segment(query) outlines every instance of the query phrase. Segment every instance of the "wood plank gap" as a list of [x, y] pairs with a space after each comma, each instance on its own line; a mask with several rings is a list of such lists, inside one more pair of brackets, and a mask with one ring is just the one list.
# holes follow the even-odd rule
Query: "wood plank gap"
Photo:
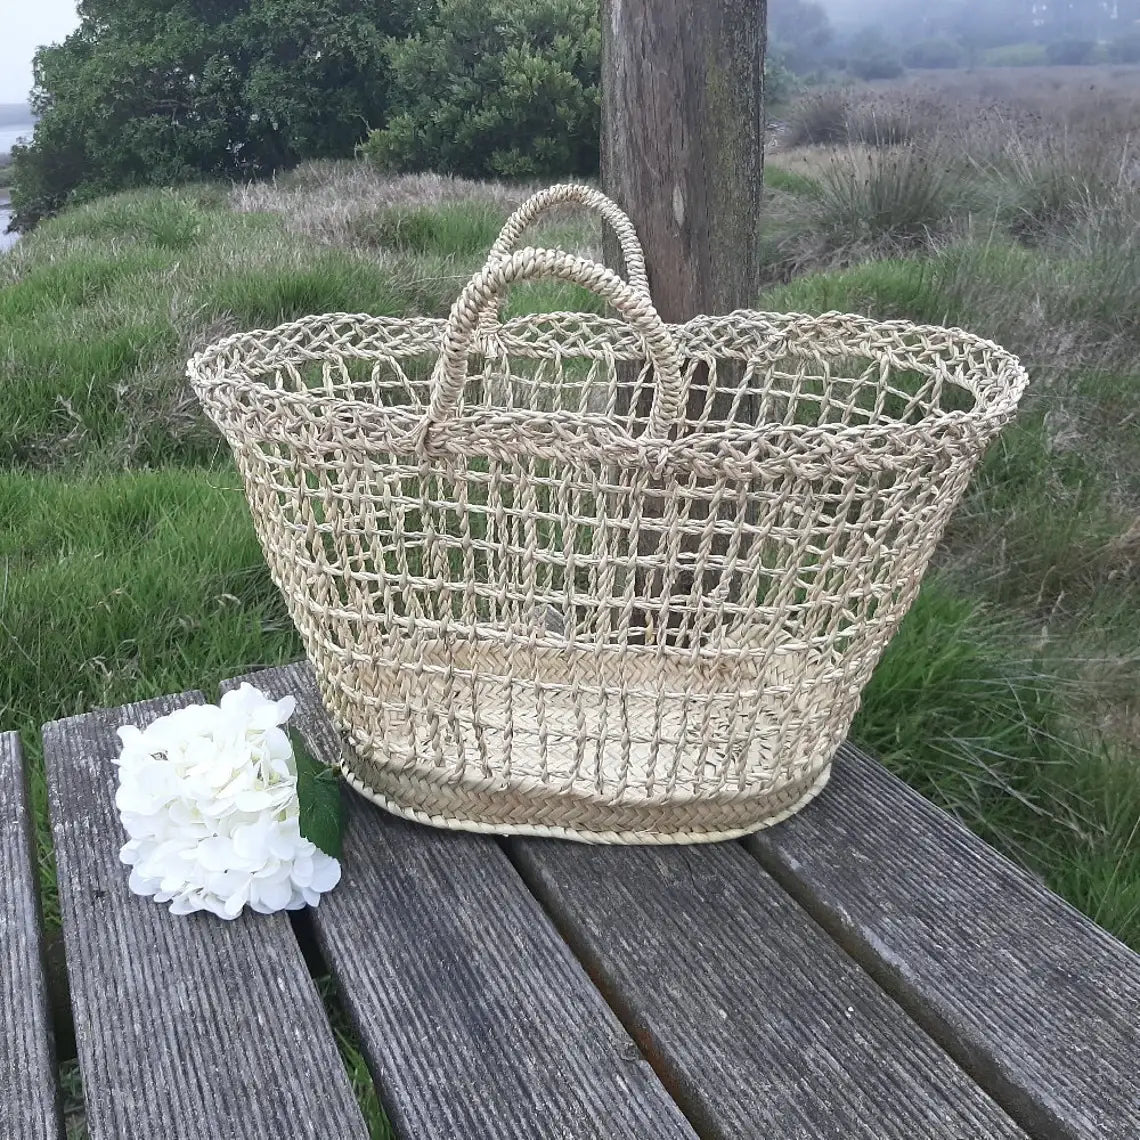
[[[336, 1041], [341, 1061], [357, 1102], [373, 1140], [393, 1140], [395, 1133], [382, 1101], [377, 1081], [364, 1047], [360, 1026], [343, 999], [341, 986], [332, 965], [324, 959], [309, 910], [294, 912], [294, 930], [303, 946], [307, 940], [310, 946], [305, 955]], [[357, 1062], [363, 1070], [362, 1076], [356, 1069]]]
[[696, 1131], [710, 1140], [759, 1135], [802, 1138], [829, 1135], [876, 1140], [998, 1138], [1025, 1140], [1025, 1133], [776, 885], [736, 843], [667, 847], [596, 847], [517, 837], [509, 841], [513, 863]]
[[842, 919], [813, 897], [805, 885], [778, 860], [765, 851], [743, 844], [756, 861], [830, 938], [845, 953], [868, 974], [893, 1001], [989, 1095], [1020, 1125], [1036, 1137], [1044, 1122], [1049, 1124], [1048, 1137], [1061, 1136], [1056, 1121], [1043, 1122], [1037, 1113], [1026, 1110], [1024, 1092], [1006, 1078], [989, 1057], [957, 1033], [929, 1007], [925, 1007], [920, 995], [894, 970], [856, 930], [846, 926]]
[[683, 1077], [656, 1046], [640, 1025], [632, 1005], [623, 999], [620, 992], [567, 914], [559, 910], [548, 890], [528, 866], [514, 839], [499, 836], [497, 840], [506, 857], [626, 1032], [663, 1087], [676, 1104], [700, 1140], [723, 1140], [723, 1133], [700, 1104], [687, 1094]]
[[0, 1098], [0, 1136], [32, 1140], [53, 1140], [63, 1134], [55, 1043], [49, 1010], [45, 954], [30, 791], [17, 733], [0, 733], [0, 1076], [4, 1088]]
[[1140, 1089], [1134, 1078], [1140, 1054], [1140, 957], [865, 754], [847, 744], [838, 753], [829, 789], [797, 816], [744, 842], [757, 863], [1008, 1115], [1039, 1140], [1135, 1140], [1140, 1112]]

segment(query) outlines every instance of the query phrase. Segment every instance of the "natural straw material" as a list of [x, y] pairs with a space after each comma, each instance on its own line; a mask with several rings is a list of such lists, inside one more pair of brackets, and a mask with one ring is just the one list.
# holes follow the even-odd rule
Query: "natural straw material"
[[[271, 572], [301, 634], [327, 707], [344, 737], [343, 771], [357, 788], [394, 813], [439, 826], [615, 842], [694, 842], [738, 836], [786, 817], [821, 789], [874, 665], [912, 601], [933, 550], [982, 450], [1014, 412], [1027, 377], [1016, 359], [996, 345], [964, 332], [832, 313], [819, 317], [741, 311], [666, 327], [653, 308], [633, 227], [598, 191], [557, 187], [521, 208], [445, 320], [326, 315], [225, 339], [194, 357], [188, 369], [199, 397], [232, 446]], [[615, 225], [624, 248], [629, 284], [602, 266], [555, 250], [509, 249], [540, 210], [567, 200], [596, 208]], [[600, 296], [616, 314], [548, 313], [496, 320], [507, 287], [543, 277], [578, 284]]]

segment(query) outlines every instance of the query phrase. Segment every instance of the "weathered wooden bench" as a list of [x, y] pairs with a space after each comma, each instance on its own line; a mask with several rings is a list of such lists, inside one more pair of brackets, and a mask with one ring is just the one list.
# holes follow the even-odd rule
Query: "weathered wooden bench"
[[[128, 893], [113, 802], [115, 730], [202, 698], [193, 693], [49, 724], [44, 736], [70, 998], [90, 1138], [361, 1137], [368, 1135], [312, 975], [334, 974], [397, 1137], [508, 1138], [834, 1137], [873, 1140], [980, 1140], [1023, 1136], [1134, 1140], [1140, 1133], [1140, 959], [853, 748], [842, 749], [830, 788], [799, 816], [746, 842], [694, 848], [607, 848], [437, 832], [402, 822], [352, 796], [341, 886], [305, 917], [179, 918]], [[9, 734], [0, 750], [0, 1077], [0, 1138], [57, 1137], [61, 1126], [30, 844], [31, 823], [16, 738]], [[329, 756], [338, 745], [303, 666], [257, 674], [264, 690], [299, 695], [298, 725], [315, 751]]]

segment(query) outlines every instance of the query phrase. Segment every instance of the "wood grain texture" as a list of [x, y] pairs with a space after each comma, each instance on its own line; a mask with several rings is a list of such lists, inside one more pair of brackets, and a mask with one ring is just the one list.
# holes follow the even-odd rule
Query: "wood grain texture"
[[766, 15], [765, 0], [604, 0], [602, 15], [602, 177], [604, 188], [629, 215], [646, 250], [650, 289], [664, 320], [681, 322], [701, 313], [721, 313], [755, 305], [759, 289], [759, 222], [762, 196], [764, 124], [762, 86]]
[[759, 859], [845, 947], [1037, 1137], [1071, 1140], [1135, 1140], [1140, 1130], [1140, 958], [856, 749], [842, 748], [827, 792], [798, 816], [749, 841]]
[[[702, 314], [720, 314], [756, 306], [762, 273], [759, 244], [764, 152], [763, 69], [766, 40], [767, 0], [602, 0], [601, 173], [603, 187], [630, 218], [644, 248], [651, 296], [664, 321], [680, 323]], [[694, 372], [686, 413], [689, 419], [712, 418], [753, 423], [757, 413], [757, 396], [732, 397], [743, 374], [739, 362], [720, 360], [716, 392], [706, 408], [702, 389], [710, 380], [706, 367]], [[635, 369], [624, 368], [617, 409], [626, 411], [634, 394]], [[651, 554], [661, 541], [661, 531], [645, 526], [639, 539], [639, 555]], [[693, 588], [693, 573], [685, 568], [675, 575], [673, 593], [684, 598]], [[652, 598], [660, 593], [662, 584], [643, 571], [638, 577], [638, 593]], [[647, 519], [661, 515], [663, 498], [649, 496], [642, 508]], [[609, 265], [620, 265], [617, 242], [608, 234], [604, 251]], [[729, 546], [723, 530], [714, 537], [711, 553], [723, 557]], [[638, 414], [648, 415], [651, 385], [640, 396]], [[692, 518], [706, 517], [707, 505], [688, 503]], [[685, 535], [681, 549], [695, 551], [700, 543], [695, 535]], [[707, 573], [703, 585], [708, 592], [719, 584], [715, 573]], [[638, 610], [637, 622], [650, 625], [654, 614]], [[727, 523], [735, 509], [723, 504], [719, 513]]]
[[[694, 1137], [690, 1127], [492, 838], [423, 828], [390, 816], [355, 794], [348, 793], [342, 883], [312, 912], [319, 944], [340, 985], [342, 1000], [354, 1019], [388, 1114], [400, 1138], [504, 1138], [634, 1140]], [[295, 722], [316, 755], [333, 760], [340, 743], [320, 704], [308, 667], [295, 666], [247, 678], [272, 695], [295, 694], [300, 702]]]
[[0, 1090], [0, 1137], [18, 1137], [22, 1140], [54, 1140], [62, 1134], [48, 1006], [33, 840], [31, 808], [17, 734], [0, 733]]
[[539, 840], [511, 840], [515, 861], [704, 1138], [775, 1137], [785, 1140], [832, 1137], [848, 1140], [995, 1140], [1025, 1135], [803, 912], [737, 843], [699, 848], [587, 848]]
[[210, 915], [171, 916], [166, 908], [132, 895], [118, 853], [124, 837], [114, 806], [116, 727], [129, 723], [142, 726], [160, 715], [201, 698], [197, 693], [57, 721], [44, 727], [44, 739], [67, 962], [90, 1140], [148, 1140], [297, 1137], [319, 1140], [366, 1137], [367, 1132], [321, 1004], [285, 915], [247, 915], [229, 924]]

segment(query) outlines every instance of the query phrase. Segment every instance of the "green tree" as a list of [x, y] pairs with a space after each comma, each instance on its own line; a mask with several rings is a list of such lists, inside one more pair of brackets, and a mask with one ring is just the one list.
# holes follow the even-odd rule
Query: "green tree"
[[306, 158], [350, 154], [369, 127], [383, 123], [388, 97], [387, 37], [409, 33], [424, 5], [413, 0], [80, 0], [80, 27], [63, 42], [37, 52], [32, 107], [40, 117], [32, 143], [14, 149], [12, 198], [15, 228], [26, 229], [67, 203], [123, 187], [170, 183], [201, 176], [256, 177]]
[[388, 55], [392, 77], [392, 116], [385, 128], [371, 134], [364, 152], [384, 168], [396, 170], [434, 170], [474, 177], [544, 177], [597, 171], [599, 150], [600, 31], [597, 0], [441, 0], [425, 29], [403, 40], [389, 40]]
[[897, 43], [878, 26], [869, 26], [864, 28], [852, 38], [848, 51], [847, 66], [850, 73], [860, 79], [867, 80], [896, 78], [903, 74], [904, 69], [900, 60]]
[[1091, 39], [1087, 40], [1064, 38], [1050, 42], [1046, 47], [1046, 54], [1049, 63], [1057, 65], [1081, 65], [1090, 63], [1093, 59], [1097, 44]]
[[804, 73], [824, 62], [827, 49], [833, 40], [833, 30], [824, 6], [814, 0], [768, 0], [768, 34], [770, 50], [777, 52], [785, 65], [796, 73]]
[[921, 69], [947, 69], [961, 66], [964, 56], [963, 47], [955, 40], [941, 37], [921, 40], [909, 46], [906, 50], [903, 58], [906, 66]]
[[1109, 56], [1114, 62], [1127, 64], [1140, 62], [1140, 26], [1136, 30], [1117, 37], [1109, 46]]

